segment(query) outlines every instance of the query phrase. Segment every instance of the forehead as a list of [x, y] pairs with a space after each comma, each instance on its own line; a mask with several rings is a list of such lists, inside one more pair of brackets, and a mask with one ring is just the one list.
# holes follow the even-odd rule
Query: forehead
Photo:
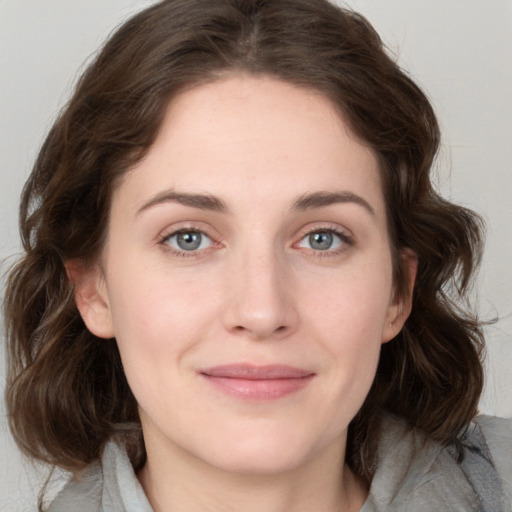
[[283, 201], [317, 190], [331, 191], [341, 189], [368, 196], [378, 213], [384, 214], [384, 208], [377, 160], [372, 150], [352, 134], [339, 111], [329, 99], [317, 91], [303, 88], [273, 78], [236, 75], [190, 89], [176, 96], [169, 104], [158, 137], [145, 158], [130, 172], [113, 196], [126, 196], [134, 209], [148, 197], [169, 188], [213, 194], [229, 201], [237, 197], [241, 200], [257, 198], [261, 205], [276, 199], [276, 190]]

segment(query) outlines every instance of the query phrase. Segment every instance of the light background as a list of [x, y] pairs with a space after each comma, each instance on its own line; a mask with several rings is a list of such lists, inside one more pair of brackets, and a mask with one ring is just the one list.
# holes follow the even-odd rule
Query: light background
[[[444, 142], [437, 169], [439, 185], [445, 196], [483, 214], [488, 224], [487, 247], [476, 294], [481, 315], [485, 318], [499, 317], [499, 321], [487, 329], [488, 346], [487, 385], [480, 409], [484, 412], [512, 418], [512, 55], [512, 0], [385, 0], [351, 0], [348, 5], [364, 14], [376, 28], [400, 62], [425, 89], [438, 112], [444, 136]], [[89, 58], [112, 29], [132, 13], [153, 2], [147, 0], [0, 0], [0, 260], [10, 257], [19, 249], [17, 229], [17, 211], [20, 191], [33, 163], [37, 150], [57, 111], [64, 103], [84, 61]], [[41, 474], [21, 459], [8, 434], [3, 403], [0, 408], [0, 511], [19, 512], [36, 510], [35, 497], [40, 486]], [[3, 391], [4, 371], [3, 351], [0, 353], [0, 391]]]

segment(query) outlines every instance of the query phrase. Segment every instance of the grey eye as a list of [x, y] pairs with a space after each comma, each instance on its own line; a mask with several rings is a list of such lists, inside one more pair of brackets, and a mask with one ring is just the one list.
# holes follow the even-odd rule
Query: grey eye
[[206, 248], [211, 245], [212, 241], [207, 235], [199, 231], [194, 231], [182, 231], [174, 234], [169, 237], [166, 243], [174, 249], [184, 251], [194, 251]]
[[177, 243], [180, 249], [187, 250], [194, 250], [200, 247], [202, 239], [201, 233], [195, 232], [184, 232], [186, 233], [181, 233], [177, 235]]
[[303, 237], [299, 244], [299, 247], [309, 249], [316, 251], [331, 251], [340, 247], [348, 242], [347, 237], [332, 230], [320, 230], [311, 232]]
[[309, 236], [309, 244], [312, 249], [319, 250], [327, 250], [332, 247], [334, 238], [332, 233], [323, 231], [312, 233]]

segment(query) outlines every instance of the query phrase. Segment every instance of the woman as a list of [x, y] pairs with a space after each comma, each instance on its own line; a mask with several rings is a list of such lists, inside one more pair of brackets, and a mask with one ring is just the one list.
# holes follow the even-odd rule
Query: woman
[[510, 424], [476, 416], [482, 382], [480, 323], [456, 305], [446, 290], [452, 285], [462, 300], [479, 258], [480, 222], [474, 213], [442, 200], [431, 187], [429, 173], [439, 142], [438, 123], [424, 94], [385, 54], [378, 36], [363, 18], [322, 1], [165, 0], [130, 19], [112, 37], [82, 77], [69, 104], [48, 135], [23, 195], [20, 221], [26, 255], [11, 272], [5, 305], [10, 364], [7, 398], [13, 435], [27, 455], [72, 471], [74, 476], [49, 510], [155, 510], [373, 511], [378, 510], [510, 510], [510, 480], [502, 447], [510, 441]]

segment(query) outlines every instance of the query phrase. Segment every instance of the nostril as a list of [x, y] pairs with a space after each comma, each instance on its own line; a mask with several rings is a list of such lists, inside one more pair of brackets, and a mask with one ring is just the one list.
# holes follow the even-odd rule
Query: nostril
[[237, 325], [232, 328], [232, 332], [241, 334], [250, 333], [252, 337], [259, 339], [263, 339], [268, 337], [272, 337], [276, 335], [284, 335], [288, 329], [286, 325], [282, 325], [275, 328], [259, 326], [251, 326]]

